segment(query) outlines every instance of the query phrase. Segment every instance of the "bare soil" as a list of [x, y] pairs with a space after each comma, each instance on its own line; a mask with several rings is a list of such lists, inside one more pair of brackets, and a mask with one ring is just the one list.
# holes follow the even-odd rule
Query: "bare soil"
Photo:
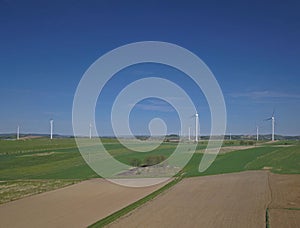
[[20, 140], [35, 139], [38, 138], [42, 138], [42, 136], [23, 136], [25, 137], [20, 137]]
[[119, 186], [102, 179], [93, 179], [60, 189], [28, 197], [0, 205], [0, 227], [85, 227], [109, 215], [147, 195], [163, 186], [163, 184], [144, 188], [132, 188]]
[[265, 227], [265, 214], [266, 208], [270, 200], [270, 193], [268, 183], [268, 172], [262, 171], [248, 171], [248, 172], [229, 174], [191, 178], [185, 179], [168, 191], [134, 211], [130, 214], [112, 223], [109, 227], [256, 227]]
[[109, 227], [249, 227], [253, 228], [262, 227], [266, 227], [266, 208], [269, 207], [269, 220], [271, 228], [279, 228], [286, 227], [291, 228], [300, 227], [300, 175], [285, 175], [273, 174], [268, 171], [247, 171], [247, 172], [201, 177], [185, 179], [165, 193], [129, 214], [109, 225]]
[[273, 228], [295, 228], [300, 227], [300, 212], [299, 210], [295, 210], [277, 209], [271, 209], [269, 213], [270, 219], [270, 227]]
[[[271, 228], [284, 227], [300, 227], [300, 175], [285, 175], [273, 174], [266, 170], [264, 171], [255, 171], [199, 177], [185, 179], [173, 187], [147, 203], [109, 225], [109, 227], [239, 227], [266, 227], [265, 220], [266, 208], [269, 207], [269, 219]], [[131, 188], [119, 186], [102, 179], [94, 179], [60, 189], [28, 197], [0, 205], [0, 227], [85, 227], [103, 218], [160, 188], [163, 184], [156, 186], [144, 188]]]
[[272, 200], [269, 206], [270, 228], [288, 227], [300, 227], [300, 175], [284, 175], [274, 174], [270, 173], [270, 185], [272, 192]]
[[258, 146], [225, 146], [227, 147], [223, 147], [220, 149], [220, 153], [228, 153], [234, 151], [240, 150], [244, 150], [254, 148]]
[[[233, 151], [242, 150], [250, 149], [252, 148], [259, 147], [258, 145], [256, 145], [251, 146], [229, 146], [221, 147], [219, 153], [220, 154], [228, 153]], [[206, 149], [200, 149], [202, 150], [198, 150], [194, 153], [202, 153], [206, 152], [209, 153], [210, 151], [208, 148], [207, 152]], [[212, 151], [214, 153], [215, 153], [213, 149]]]
[[62, 153], [64, 152], [42, 152], [44, 153], [40, 153], [28, 154], [20, 156], [22, 157], [33, 157], [38, 156], [36, 157], [41, 156], [48, 156], [53, 154]]

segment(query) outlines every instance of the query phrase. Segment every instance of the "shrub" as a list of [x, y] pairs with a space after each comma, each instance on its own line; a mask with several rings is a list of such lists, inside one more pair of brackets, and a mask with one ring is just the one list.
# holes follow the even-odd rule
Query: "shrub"
[[130, 161], [130, 165], [134, 167], [139, 167], [141, 164], [141, 160], [136, 158], [132, 158]]
[[144, 164], [148, 166], [150, 166], [158, 164], [164, 161], [165, 160], [165, 156], [161, 155], [152, 155], [147, 157], [146, 157], [144, 161]]
[[253, 141], [249, 141], [248, 144], [249, 145], [254, 145], [254, 142]]

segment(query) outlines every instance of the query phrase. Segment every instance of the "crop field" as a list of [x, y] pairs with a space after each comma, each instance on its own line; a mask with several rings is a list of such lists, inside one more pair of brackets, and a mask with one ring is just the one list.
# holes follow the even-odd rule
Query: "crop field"
[[270, 173], [270, 185], [272, 197], [272, 201], [270, 202], [269, 209], [269, 213], [270, 227], [274, 228], [285, 227], [299, 227], [300, 225], [300, 175], [280, 175]]
[[80, 182], [80, 183], [63, 188], [24, 198], [4, 204], [0, 205], [0, 215], [1, 227], [74, 227], [86, 227], [92, 223], [111, 214], [120, 209], [146, 196], [163, 185], [158, 185], [145, 188], [132, 188], [116, 185], [103, 179], [98, 178]]
[[[21, 198], [27, 199], [31, 195], [61, 188], [66, 186], [76, 184], [85, 180], [89, 180], [100, 177], [85, 163], [80, 153], [73, 138], [66, 138], [50, 140], [46, 138], [38, 138], [15, 141], [13, 140], [0, 140], [0, 203], [4, 203]], [[216, 178], [210, 175], [237, 173], [245, 171], [251, 171], [260, 170], [261, 179], [265, 179], [265, 173], [271, 172], [275, 174], [300, 174], [300, 143], [297, 141], [280, 141], [273, 143], [269, 143], [261, 142], [257, 144], [255, 142], [237, 141], [225, 141], [220, 153], [210, 167], [203, 173], [198, 173], [198, 167], [207, 144], [207, 141], [199, 141], [196, 151], [189, 162], [180, 173], [185, 179], [177, 185], [186, 183], [195, 178], [207, 178]], [[102, 142], [111, 155], [120, 161], [138, 167], [151, 164], [151, 158], [159, 157], [164, 159], [170, 156], [176, 147], [177, 143], [165, 142], [156, 149], [148, 153], [140, 153], [131, 151], [123, 146], [115, 139], [104, 138]], [[286, 218], [293, 218], [297, 225], [299, 220], [299, 207], [285, 206], [286, 209], [282, 212]], [[270, 223], [276, 219], [276, 215], [281, 212], [270, 205], [269, 209]], [[96, 144], [96, 139], [86, 139], [86, 146], [92, 146]], [[265, 208], [265, 199], [267, 199], [267, 195], [265, 195], [263, 207], [259, 204], [258, 208]], [[237, 186], [247, 185], [237, 180]], [[295, 189], [290, 191], [300, 192]], [[231, 224], [235, 224], [233, 220]], [[163, 194], [169, 194], [169, 192]]]
[[261, 171], [248, 171], [248, 172], [188, 178], [181, 181], [166, 193], [161, 195], [152, 201], [134, 211], [133, 213], [118, 220], [108, 227], [264, 227], [265, 219], [264, 212], [270, 198], [267, 185], [268, 173]]
[[[0, 180], [33, 179], [89, 179], [97, 176], [86, 164], [82, 158], [76, 146], [74, 139], [56, 139], [52, 141], [48, 139], [43, 138], [30, 140], [10, 141], [0, 140]], [[228, 153], [221, 153], [211, 167], [204, 173], [198, 173], [197, 168], [207, 142], [202, 142], [198, 144], [196, 152], [184, 170], [187, 176], [193, 176], [222, 173], [247, 170], [260, 169], [267, 167], [271, 167], [272, 171], [278, 173], [300, 173], [299, 165], [300, 163], [300, 157], [299, 153], [300, 144], [296, 142], [290, 146], [286, 147], [286, 142], [279, 142], [275, 145], [265, 144], [247, 149], [242, 149], [237, 142], [235, 145], [225, 143], [223, 149], [227, 147], [231, 148]], [[131, 159], [140, 159], [142, 163], [145, 157], [153, 155], [162, 155], [167, 158], [174, 150], [177, 144], [175, 143], [164, 143], [154, 151], [147, 153], [139, 153], [130, 151], [119, 143], [114, 139], [104, 139], [104, 144], [107, 150], [117, 159], [122, 162], [130, 164]], [[87, 145], [93, 145], [95, 141], [87, 139]], [[241, 150], [232, 150], [235, 146]]]
[[283, 175], [273, 174], [266, 171], [246, 171], [242, 172], [217, 175], [187, 178], [183, 180], [168, 191], [129, 214], [120, 218], [107, 227], [124, 227], [267, 227], [266, 220], [270, 228], [285, 227], [299, 227], [300, 223], [299, 210], [299, 199], [300, 175]]

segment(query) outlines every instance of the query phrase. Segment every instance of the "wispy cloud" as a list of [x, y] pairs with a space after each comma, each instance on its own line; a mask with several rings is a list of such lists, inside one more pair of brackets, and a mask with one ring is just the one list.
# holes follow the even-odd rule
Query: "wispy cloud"
[[137, 104], [136, 107], [143, 110], [153, 111], [166, 112], [172, 112], [174, 111], [171, 107], [167, 106], [161, 106], [153, 105], [141, 104]]
[[137, 109], [149, 111], [168, 112], [174, 112], [174, 110], [171, 105], [170, 105], [166, 102], [162, 100], [156, 99], [147, 99], [147, 100], [141, 103], [133, 104], [129, 105], [132, 107], [139, 108]]
[[151, 111], [168, 112], [173, 112], [174, 110], [171, 106], [165, 105], [149, 104], [136, 104], [135, 107], [140, 109], [143, 110]]
[[44, 111], [43, 113], [44, 115], [49, 117], [50, 118], [54, 118], [59, 117], [64, 113], [56, 112]]
[[231, 93], [230, 96], [235, 98], [239, 98], [243, 97], [253, 99], [273, 98], [285, 98], [296, 99], [300, 99], [300, 94], [296, 94], [281, 92], [271, 91], [265, 90], [263, 91], [253, 91], [245, 92]]

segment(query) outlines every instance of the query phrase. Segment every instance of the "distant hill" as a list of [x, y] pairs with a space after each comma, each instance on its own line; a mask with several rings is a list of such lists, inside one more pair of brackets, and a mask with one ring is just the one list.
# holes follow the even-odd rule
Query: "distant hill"
[[[256, 140], [256, 135], [231, 135], [231, 139], [234, 140]], [[30, 133], [26, 134], [20, 134], [20, 138], [26, 139], [44, 137], [49, 137], [49, 134], [43, 134]], [[300, 140], [300, 136], [291, 136], [275, 135], [275, 139], [278, 140]], [[0, 134], [0, 139], [2, 139], [11, 140], [16, 139], [16, 134], [14, 133], [8, 133], [4, 134]], [[173, 134], [165, 136], [165, 140], [168, 141], [177, 141], [179, 140], [179, 136], [175, 134]], [[263, 140], [268, 141], [266, 140], [271, 140], [271, 134], [266, 134], [268, 135], [259, 135], [259, 140]], [[54, 134], [53, 137], [56, 138], [72, 138], [75, 136], [67, 135]], [[141, 140], [145, 140], [149, 138], [149, 136], [136, 136], [137, 138]], [[208, 140], [210, 136], [201, 136], [202, 141], [203, 140]], [[225, 135], [225, 140], [226, 140], [230, 139], [230, 135]], [[109, 136], [108, 138], [115, 138], [110, 136]], [[216, 136], [216, 139], [221, 138]], [[183, 138], [187, 138], [185, 135]], [[101, 138], [105, 138], [107, 137], [103, 137]], [[160, 138], [162, 137], [158, 137], [156, 138]]]
[[[34, 138], [49, 137], [49, 134], [41, 134], [29, 133], [27, 134], [21, 134], [19, 135], [20, 139], [27, 139]], [[6, 133], [4, 134], [0, 134], [0, 139], [2, 139], [11, 140], [16, 139], [16, 134], [14, 133]], [[66, 136], [57, 134], [53, 134], [53, 138], [68, 138], [71, 136]]]
[[[231, 138], [234, 140], [256, 140], [256, 135], [233, 135]], [[275, 135], [275, 140], [300, 140], [300, 136], [289, 136]], [[259, 140], [271, 140], [272, 136], [271, 134], [266, 134], [268, 135], [259, 135]], [[228, 139], [230, 138], [230, 136], [226, 136], [226, 139]]]

